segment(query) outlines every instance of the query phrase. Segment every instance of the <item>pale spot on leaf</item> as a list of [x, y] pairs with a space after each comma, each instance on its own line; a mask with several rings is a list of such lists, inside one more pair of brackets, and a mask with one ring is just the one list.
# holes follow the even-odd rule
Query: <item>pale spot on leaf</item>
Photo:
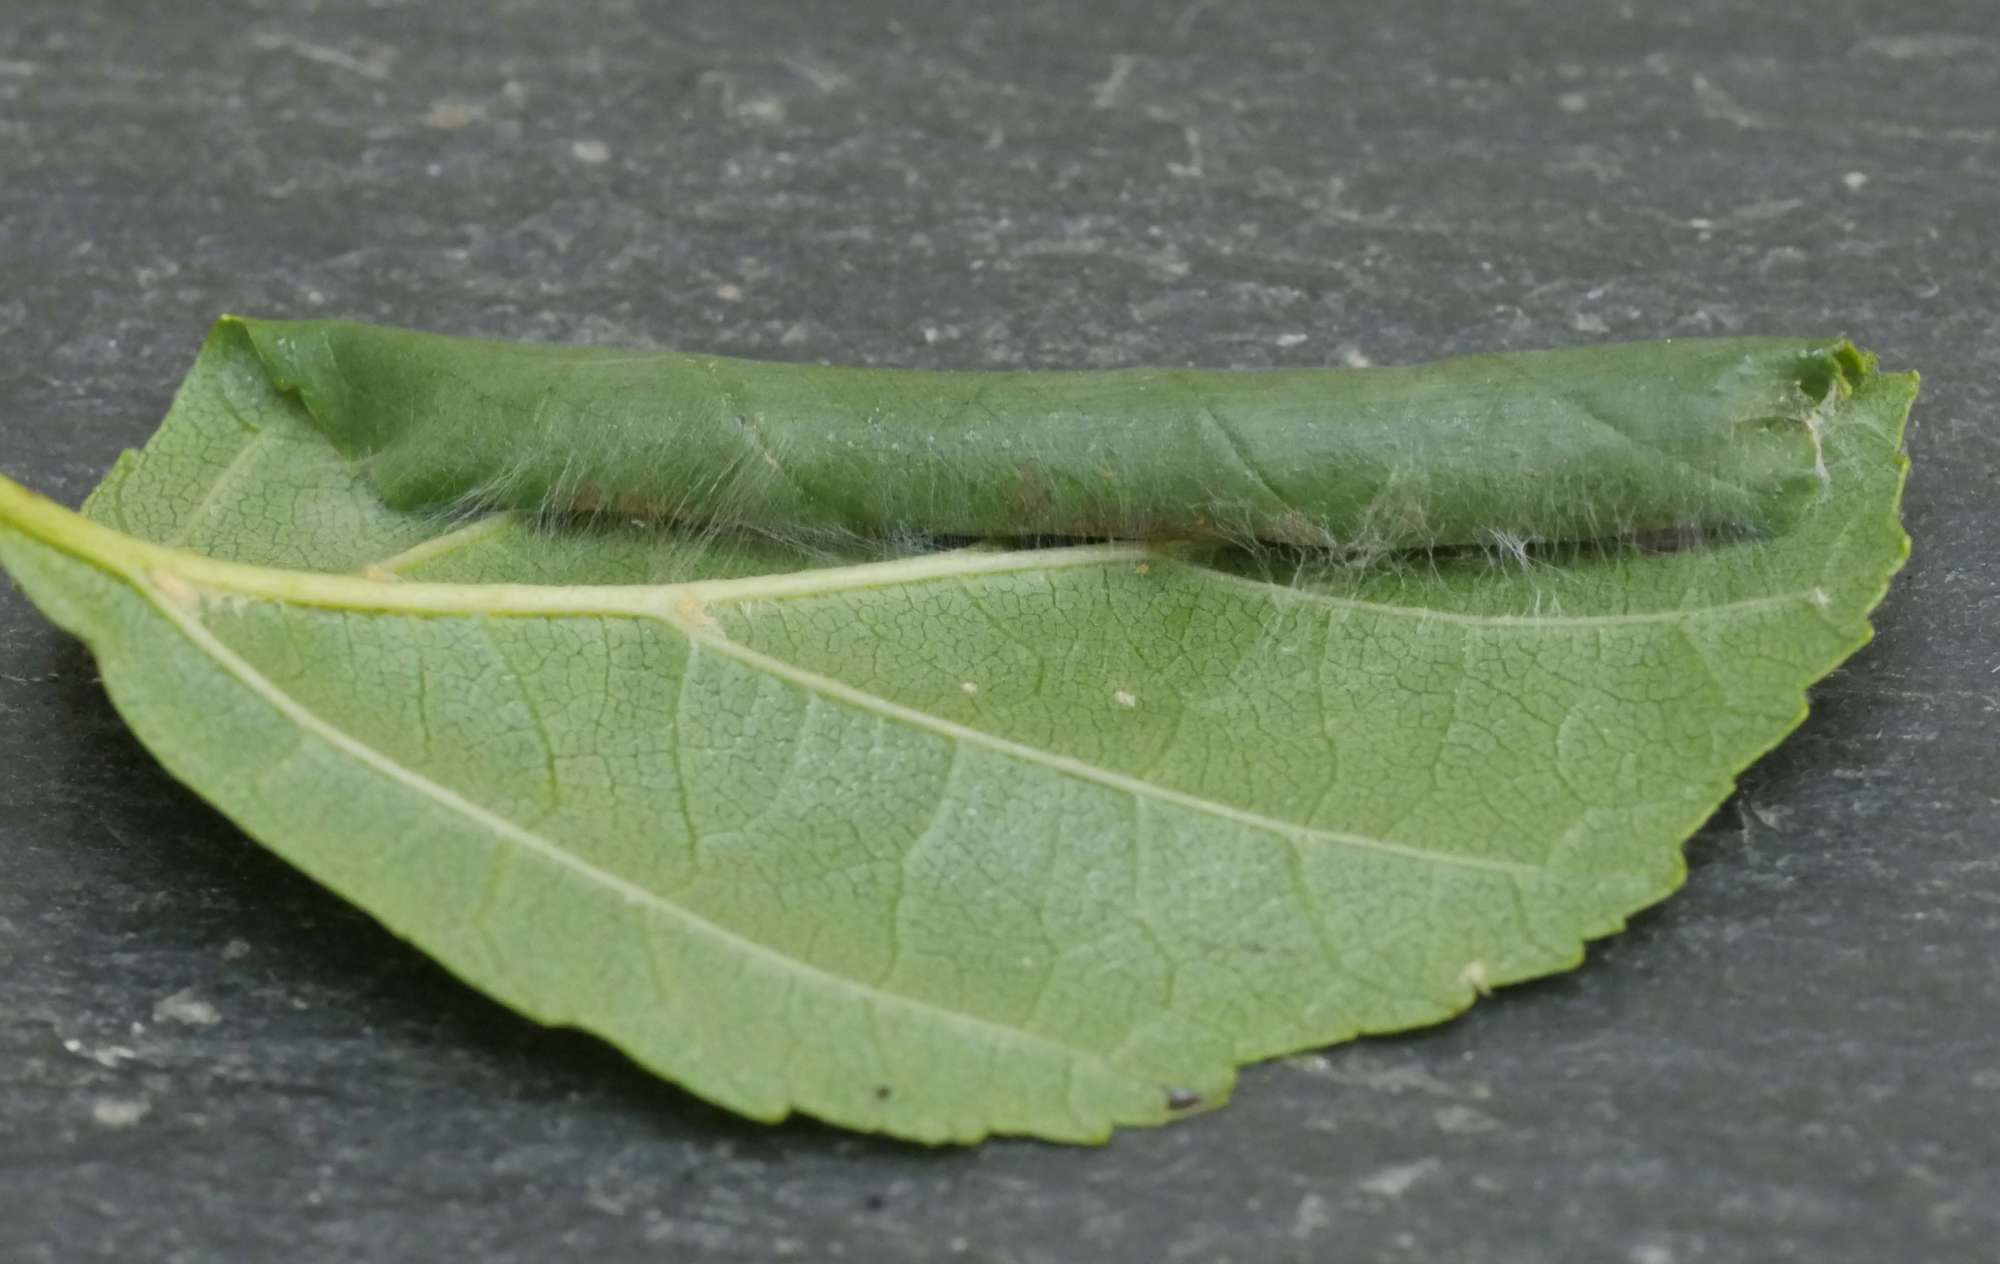
[[194, 589], [175, 574], [162, 570], [154, 570], [148, 577], [156, 591], [172, 603], [185, 608], [197, 604], [198, 596]]

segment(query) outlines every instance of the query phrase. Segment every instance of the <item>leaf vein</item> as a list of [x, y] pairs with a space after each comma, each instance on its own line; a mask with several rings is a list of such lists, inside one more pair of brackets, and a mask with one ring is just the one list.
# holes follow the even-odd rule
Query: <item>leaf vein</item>
[[1516, 872], [1532, 872], [1532, 866], [1442, 852], [1368, 836], [1337, 832], [1280, 820], [1176, 790], [943, 719], [789, 663], [668, 615], [655, 615], [707, 649], [736, 659], [746, 666], [855, 707], [901, 721], [948, 738], [973, 744], [1080, 780], [1119, 790], [1139, 800], [1171, 805], [1285, 837], [1391, 855], [1441, 865]]
[[505, 841], [575, 873], [630, 904], [651, 908], [694, 935], [716, 940], [748, 956], [767, 959], [778, 968], [820, 986], [935, 1015], [941, 1021], [994, 1033], [1004, 1040], [1040, 1046], [1070, 1058], [1087, 1061], [1116, 1076], [1131, 1075], [1100, 1053], [917, 996], [890, 992], [802, 960], [706, 917], [564, 850], [557, 843], [404, 766], [324, 718], [278, 686], [150, 584], [128, 574], [127, 580], [199, 650], [272, 708], [349, 758]]

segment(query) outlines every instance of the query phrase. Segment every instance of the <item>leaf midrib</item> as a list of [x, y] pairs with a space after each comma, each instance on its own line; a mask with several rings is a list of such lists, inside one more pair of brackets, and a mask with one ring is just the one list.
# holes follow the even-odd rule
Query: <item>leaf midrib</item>
[[[1131, 542], [1038, 549], [999, 550], [978, 546], [887, 561], [718, 580], [702, 580], [663, 585], [543, 585], [516, 583], [467, 584], [401, 580], [390, 574], [356, 575], [285, 569], [232, 562], [153, 543], [96, 523], [0, 476], [0, 518], [78, 557], [105, 559], [136, 575], [158, 568], [200, 585], [234, 594], [326, 608], [428, 614], [543, 615], [560, 614], [662, 614], [727, 603], [792, 600], [937, 579], [1120, 563], [1176, 563], [1172, 548]], [[1559, 616], [1471, 614], [1334, 596], [1204, 567], [1205, 575], [1273, 597], [1426, 622], [1529, 629], [1669, 623], [1757, 610], [1798, 600], [1825, 607], [1829, 595], [1817, 587], [1710, 605], [1610, 615]]]
[[[735, 659], [747, 667], [874, 714], [1131, 795], [1137, 800], [1162, 802], [1299, 843], [1327, 844], [1453, 867], [1523, 875], [1542, 872], [1536, 865], [1456, 854], [1272, 818], [978, 730], [885, 698], [737, 643], [717, 630], [705, 607], [711, 602], [772, 601], [938, 578], [1061, 568], [1154, 558], [1158, 552], [1146, 545], [1117, 544], [1003, 552], [977, 548], [835, 569], [647, 587], [425, 584], [249, 566], [156, 546], [91, 522], [0, 479], [0, 512], [89, 561], [102, 560], [150, 595], [159, 588], [157, 576], [225, 594], [342, 610], [372, 610], [433, 615], [643, 617], [663, 622], [695, 644]], [[1798, 600], [1823, 601], [1818, 588], [1662, 615], [1606, 616], [1602, 623], [1671, 621]], [[1278, 592], [1293, 591], [1255, 580], [1224, 576]], [[1313, 594], [1298, 595], [1337, 603], [1370, 605]]]

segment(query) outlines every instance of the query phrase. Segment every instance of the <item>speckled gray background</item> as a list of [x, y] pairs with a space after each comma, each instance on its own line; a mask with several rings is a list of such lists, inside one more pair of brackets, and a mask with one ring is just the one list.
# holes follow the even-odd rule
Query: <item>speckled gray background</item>
[[1847, 331], [1927, 380], [1911, 434], [1913, 563], [1879, 615], [1880, 639], [1816, 692], [1815, 715], [1693, 843], [1690, 886], [1563, 979], [1513, 990], [1446, 1028], [1251, 1069], [1228, 1111], [1087, 1152], [1011, 1142], [936, 1154], [802, 1124], [767, 1130], [715, 1113], [583, 1036], [538, 1030], [486, 1002], [264, 853], [158, 771], [109, 711], [85, 655], [9, 593], [0, 594], [0, 1247], [5, 1261], [592, 1259], [1611, 1261], [1978, 1260], [2000, 1228], [2000, 851], [1996, 852], [2000, 470], [2000, 20], [1991, 3], [1187, 3], [509, 4], [8, 0], [0, 4], [0, 469], [72, 502], [153, 426], [216, 313], [329, 314], [512, 337], [664, 343], [757, 355], [945, 366], [1394, 362], [1468, 350], [1687, 334]]

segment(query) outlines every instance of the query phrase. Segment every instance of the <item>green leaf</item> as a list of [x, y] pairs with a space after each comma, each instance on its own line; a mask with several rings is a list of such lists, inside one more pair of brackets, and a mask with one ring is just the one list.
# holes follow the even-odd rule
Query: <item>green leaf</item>
[[682, 353], [488, 343], [349, 323], [236, 321], [271, 381], [299, 398], [315, 425], [399, 508], [491, 502], [517, 509], [608, 507], [639, 516], [752, 526], [815, 538], [923, 533], [1253, 539], [1386, 550], [1513, 540], [1571, 540], [1689, 525], [1788, 526], [1820, 492], [1820, 411], [1869, 368], [1850, 345], [1773, 339], [1687, 340], [1472, 357], [1415, 367], [1246, 373], [1143, 369], [1104, 373], [943, 373], [747, 361]]
[[242, 324], [224, 322], [210, 339], [158, 436], [119, 464], [79, 517], [0, 479], [0, 559], [51, 618], [89, 643], [115, 705], [162, 763], [254, 836], [482, 989], [532, 1018], [590, 1029], [701, 1096], [761, 1120], [800, 1110], [843, 1125], [931, 1141], [969, 1141], [996, 1131], [1084, 1141], [1222, 1102], [1242, 1062], [1448, 1018], [1489, 987], [1558, 971], [1683, 880], [1682, 842], [1729, 792], [1733, 776], [1802, 720], [1805, 688], [1867, 640], [1866, 617], [1908, 551], [1897, 517], [1903, 423], [1916, 383], [1845, 351], [1814, 415], [1826, 476], [1786, 529], [1665, 552], [1583, 546], [1496, 560], [1476, 550], [1375, 567], [1284, 564], [1268, 552], [1202, 566], [1176, 548], [1132, 543], [1032, 550], [968, 549], [865, 561], [727, 534], [502, 513], [467, 518], [382, 503], [363, 455], [343, 457], [295, 396], [280, 389]]

